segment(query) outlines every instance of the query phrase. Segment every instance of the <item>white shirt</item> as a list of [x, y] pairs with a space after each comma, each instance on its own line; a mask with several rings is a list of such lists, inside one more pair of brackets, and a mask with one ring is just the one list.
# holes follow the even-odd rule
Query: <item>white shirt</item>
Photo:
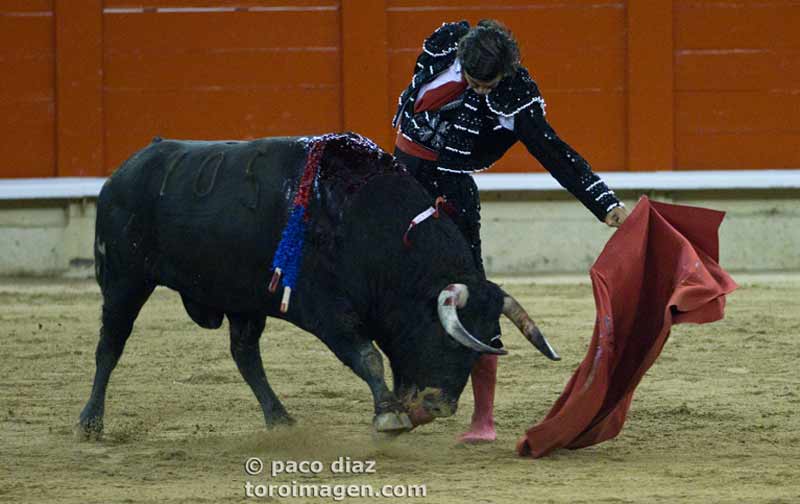
[[[434, 78], [432, 81], [421, 86], [417, 95], [418, 102], [428, 90], [438, 87], [450, 82], [459, 82], [463, 80], [462, 71], [460, 62], [457, 57], [453, 64]], [[501, 126], [511, 131], [514, 131], [514, 117], [497, 116]]]

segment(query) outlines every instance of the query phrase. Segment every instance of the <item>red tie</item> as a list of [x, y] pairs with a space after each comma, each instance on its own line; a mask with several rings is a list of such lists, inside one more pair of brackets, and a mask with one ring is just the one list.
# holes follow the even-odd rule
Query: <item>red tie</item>
[[421, 99], [416, 102], [414, 108], [414, 114], [430, 110], [437, 110], [446, 104], [452, 101], [465, 91], [467, 84], [463, 79], [460, 81], [450, 81], [438, 87], [427, 90]]

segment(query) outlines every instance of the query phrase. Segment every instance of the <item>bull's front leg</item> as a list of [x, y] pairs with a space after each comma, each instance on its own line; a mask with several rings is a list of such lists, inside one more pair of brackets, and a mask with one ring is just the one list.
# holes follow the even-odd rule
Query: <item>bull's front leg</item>
[[384, 369], [382, 356], [371, 342], [359, 347], [359, 359], [362, 372], [353, 368], [356, 373], [367, 382], [373, 395], [375, 415], [373, 425], [377, 432], [400, 432], [409, 430], [413, 427], [409, 416], [403, 409], [398, 399], [388, 388], [384, 378]]
[[349, 367], [361, 378], [367, 383], [373, 395], [375, 415], [373, 419], [373, 426], [377, 432], [398, 433], [411, 430], [412, 426], [411, 420], [398, 399], [389, 389], [384, 378], [384, 368], [382, 356], [371, 342], [363, 340], [359, 341], [347, 336], [343, 337], [340, 335], [325, 342], [343, 363]]

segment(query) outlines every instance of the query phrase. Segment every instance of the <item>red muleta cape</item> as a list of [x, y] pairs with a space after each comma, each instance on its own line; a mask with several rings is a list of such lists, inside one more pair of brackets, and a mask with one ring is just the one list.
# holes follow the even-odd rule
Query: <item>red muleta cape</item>
[[636, 387], [645, 373], [661, 352], [673, 324], [713, 322], [722, 318], [726, 295], [737, 288], [736, 282], [718, 265], [718, 229], [725, 213], [708, 209], [659, 203], [643, 197], [626, 221], [613, 235], [590, 271], [597, 312], [596, 324], [586, 357], [574, 373], [563, 392], [543, 421], [529, 429], [516, 445], [518, 454], [540, 458], [559, 448], [582, 448], [613, 438], [621, 431]]

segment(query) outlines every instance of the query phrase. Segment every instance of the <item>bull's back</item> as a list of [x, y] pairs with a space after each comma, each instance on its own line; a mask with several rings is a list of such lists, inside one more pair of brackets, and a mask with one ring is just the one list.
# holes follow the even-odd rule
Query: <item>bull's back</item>
[[[303, 166], [305, 151], [302, 143], [292, 138], [273, 138], [246, 142], [207, 142], [166, 140], [154, 143], [134, 155], [110, 179], [98, 205], [98, 212], [114, 212], [116, 207], [124, 207], [141, 235], [140, 245], [145, 247], [147, 275], [156, 283], [168, 286], [199, 303], [230, 311], [255, 309], [262, 302], [271, 260], [288, 212], [288, 198]], [[124, 236], [120, 240], [129, 244], [136, 237]]]

